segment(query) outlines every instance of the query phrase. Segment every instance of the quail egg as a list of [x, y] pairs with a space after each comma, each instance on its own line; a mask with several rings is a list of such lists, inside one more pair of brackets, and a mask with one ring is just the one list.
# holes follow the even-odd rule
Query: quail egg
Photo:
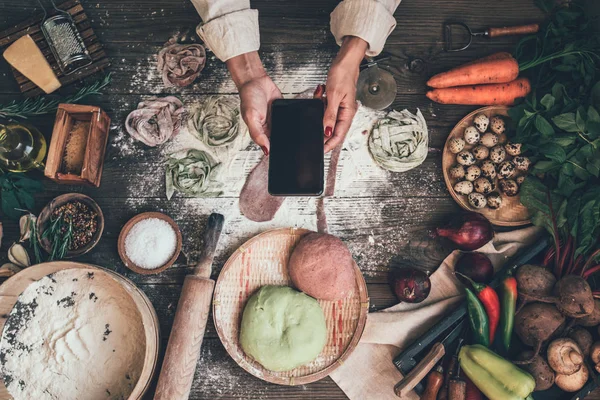
[[476, 165], [470, 165], [466, 170], [465, 179], [469, 181], [474, 181], [481, 176], [481, 169]]
[[483, 134], [480, 140], [480, 143], [485, 146], [489, 148], [496, 146], [498, 143], [499, 138], [496, 134], [489, 132], [484, 134]]
[[476, 179], [473, 184], [475, 192], [485, 194], [491, 193], [493, 189], [492, 183], [491, 183], [489, 179], [484, 177], [479, 177], [481, 178]]
[[449, 169], [449, 174], [451, 178], [457, 179], [461, 179], [465, 177], [465, 169], [462, 165], [458, 164], [453, 166]]
[[529, 168], [531, 163], [528, 157], [521, 156], [517, 156], [512, 160], [515, 165], [516, 168], [521, 171], [528, 171]]
[[473, 154], [477, 160], [485, 160], [489, 155], [489, 150], [486, 146], [482, 145], [479, 145], [474, 148], [473, 148], [472, 152]]
[[518, 176], [515, 180], [516, 182], [519, 186], [522, 185], [525, 180], [526, 176], [520, 175], [522, 176]]
[[481, 163], [480, 167], [483, 176], [488, 178], [493, 179], [495, 178], [497, 174], [496, 171], [496, 167], [494, 163], [489, 160], [486, 160]]
[[504, 119], [499, 116], [493, 116], [490, 120], [490, 127], [492, 131], [493, 132], [499, 135], [505, 132], [505, 123]]
[[476, 115], [473, 121], [473, 122], [475, 126], [479, 132], [483, 133], [487, 130], [490, 121], [487, 115], [481, 113]]
[[514, 180], [510, 179], [504, 179], [499, 181], [499, 186], [501, 191], [505, 194], [510, 197], [513, 197], [517, 195], [519, 191], [519, 186]]
[[519, 143], [515, 143], [507, 142], [505, 146], [506, 151], [509, 155], [513, 156], [517, 156], [521, 154], [521, 144]]
[[490, 150], [490, 154], [489, 156], [490, 160], [494, 163], [499, 164], [504, 161], [506, 157], [506, 153], [505, 149], [501, 146], [495, 146]]
[[465, 129], [464, 134], [464, 139], [467, 143], [472, 145], [478, 143], [480, 139], [480, 133], [474, 126], [470, 126]]
[[457, 193], [463, 195], [467, 195], [473, 192], [473, 186], [472, 182], [468, 181], [462, 181], [455, 184], [454, 189]]
[[498, 174], [500, 179], [506, 179], [512, 177], [515, 173], [516, 169], [515, 164], [511, 161], [504, 161], [499, 165], [498, 170]]
[[469, 166], [475, 164], [476, 160], [474, 156], [471, 152], [467, 151], [461, 151], [461, 152], [457, 154], [457, 162], [462, 165], [467, 166]]
[[448, 145], [449, 150], [453, 153], [456, 154], [463, 150], [465, 146], [465, 142], [466, 141], [461, 138], [453, 138], [449, 140]]
[[494, 193], [489, 194], [486, 199], [487, 201], [487, 206], [492, 209], [497, 209], [501, 207], [502, 203], [502, 198], [500, 194], [496, 192], [492, 192]]
[[487, 201], [484, 195], [480, 193], [477, 193], [473, 192], [468, 195], [468, 200], [470, 205], [475, 208], [478, 209], [484, 208], [487, 204]]

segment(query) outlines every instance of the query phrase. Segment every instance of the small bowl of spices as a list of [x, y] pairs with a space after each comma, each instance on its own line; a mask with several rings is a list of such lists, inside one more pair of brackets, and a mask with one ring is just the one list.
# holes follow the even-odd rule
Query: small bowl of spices
[[40, 244], [50, 256], [49, 261], [79, 256], [89, 252], [99, 241], [104, 229], [104, 219], [102, 211], [96, 202], [88, 196], [77, 193], [70, 193], [56, 197], [43, 209], [36, 222], [38, 239]]
[[139, 274], [155, 274], [163, 271], [174, 264], [180, 253], [182, 246], [182, 237], [179, 227], [171, 218], [164, 214], [157, 212], [146, 212], [135, 216], [126, 223], [120, 233], [118, 241], [118, 250], [120, 257], [127, 268]]

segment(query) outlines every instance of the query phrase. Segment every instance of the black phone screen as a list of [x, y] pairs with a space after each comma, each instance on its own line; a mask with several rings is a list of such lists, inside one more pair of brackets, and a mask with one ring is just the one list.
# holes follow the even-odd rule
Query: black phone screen
[[324, 103], [318, 99], [281, 99], [273, 101], [271, 112], [271, 127], [268, 190], [271, 195], [320, 195], [323, 190], [324, 160], [324, 140], [322, 123], [324, 111]]

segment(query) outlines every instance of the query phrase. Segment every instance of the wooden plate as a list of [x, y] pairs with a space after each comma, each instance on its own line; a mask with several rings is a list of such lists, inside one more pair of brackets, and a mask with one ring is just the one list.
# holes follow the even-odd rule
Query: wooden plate
[[39, 215], [36, 223], [39, 242], [47, 253], [51, 254], [51, 242], [47, 239], [42, 239], [43, 232], [54, 210], [68, 202], [79, 201], [87, 206], [97, 213], [97, 230], [88, 244], [76, 250], [68, 251], [65, 258], [70, 258], [79, 256], [85, 254], [97, 245], [102, 235], [104, 227], [104, 217], [102, 211], [98, 205], [91, 197], [78, 193], [66, 193], [55, 198], [45, 206]]
[[[445, 183], [452, 197], [463, 209], [480, 213], [486, 217], [493, 224], [501, 226], [518, 226], [525, 225], [530, 223], [530, 216], [526, 207], [521, 204], [519, 195], [514, 197], [502, 196], [502, 205], [499, 209], [495, 210], [485, 207], [481, 209], [475, 209], [468, 203], [467, 196], [461, 195], [455, 192], [453, 187], [459, 180], [449, 177], [449, 169], [456, 164], [456, 155], [449, 150], [448, 145], [450, 139], [457, 137], [462, 138], [465, 130], [468, 126], [473, 125], [473, 119], [478, 113], [483, 113], [490, 117], [495, 115], [508, 116], [508, 107], [502, 106], [488, 106], [474, 111], [463, 118], [452, 130], [448, 136], [444, 148], [442, 158], [442, 166]], [[469, 150], [476, 146], [467, 144], [466, 143], [465, 150]]]
[[[161, 272], [172, 266], [177, 259], [182, 249], [182, 235], [178, 226], [172, 218], [160, 212], [147, 212], [136, 215], [125, 224], [120, 233], [118, 240], [118, 253], [125, 266], [134, 272], [147, 275], [160, 273]], [[129, 232], [136, 223], [148, 218], [156, 218], [167, 222], [172, 227], [176, 234], [177, 241], [175, 251], [172, 257], [161, 267], [150, 269], [141, 268], [131, 261], [127, 255], [125, 249], [125, 240]]]
[[325, 315], [328, 334], [327, 344], [319, 356], [310, 363], [287, 372], [275, 372], [266, 369], [244, 353], [239, 343], [239, 330], [241, 318], [246, 301], [256, 290], [265, 285], [292, 285], [287, 270], [288, 259], [297, 242], [310, 231], [305, 229], [285, 228], [262, 233], [251, 239], [234, 252], [222, 269], [215, 288], [213, 306], [214, 323], [220, 339], [231, 357], [246, 371], [263, 380], [280, 385], [299, 385], [314, 382], [327, 376], [344, 362], [359, 342], [364, 329], [369, 305], [369, 300], [365, 281], [357, 265], [355, 263], [356, 281], [356, 289], [353, 294], [344, 300], [332, 301], [319, 301]]
[[[66, 261], [59, 261], [39, 264], [25, 269], [7, 280], [0, 287], [0, 333], [10, 313], [20, 294], [32, 283], [50, 274], [67, 269], [94, 269], [109, 275], [119, 283], [133, 299], [142, 318], [146, 339], [145, 359], [140, 377], [128, 400], [141, 400], [149, 386], [157, 365], [160, 336], [159, 322], [155, 310], [147, 296], [128, 279], [110, 270], [93, 265]], [[7, 399], [12, 398], [5, 386], [3, 380], [0, 378], [0, 399]]]

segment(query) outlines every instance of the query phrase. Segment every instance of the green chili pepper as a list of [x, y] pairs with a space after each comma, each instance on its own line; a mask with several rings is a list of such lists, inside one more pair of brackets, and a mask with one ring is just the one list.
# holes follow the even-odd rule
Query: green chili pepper
[[513, 277], [507, 277], [502, 282], [499, 289], [501, 301], [501, 312], [499, 329], [500, 335], [498, 335], [499, 339], [497, 344], [499, 349], [505, 354], [508, 354], [512, 338], [517, 297], [517, 280]]
[[467, 300], [467, 306], [471, 328], [473, 333], [473, 337], [474, 343], [489, 347], [490, 343], [489, 336], [489, 321], [484, 306], [470, 288], [465, 288]]

